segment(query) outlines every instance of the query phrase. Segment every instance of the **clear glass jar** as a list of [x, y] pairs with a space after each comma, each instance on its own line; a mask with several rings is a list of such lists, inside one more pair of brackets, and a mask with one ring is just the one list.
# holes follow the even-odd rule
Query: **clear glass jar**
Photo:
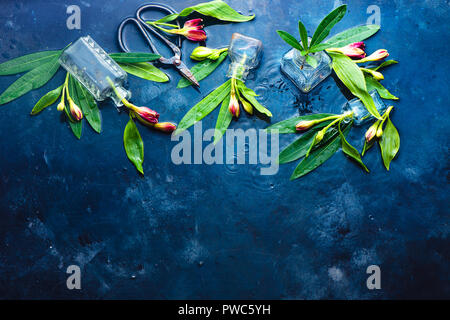
[[[358, 126], [362, 125], [368, 122], [372, 117], [370, 113], [367, 110], [365, 106], [360, 99], [356, 98], [351, 100], [344, 104], [343, 109], [342, 107], [342, 112], [353, 112], [353, 116], [354, 124]], [[378, 93], [377, 90], [371, 90], [370, 94], [375, 104], [376, 108], [381, 115], [386, 111], [387, 107]]]
[[110, 84], [107, 79], [111, 80], [123, 98], [129, 99], [132, 96], [130, 92], [122, 87], [127, 78], [127, 74], [90, 36], [86, 36], [79, 39], [63, 52], [59, 60], [60, 64], [88, 90], [94, 97], [99, 102], [111, 97], [117, 106], [122, 106], [123, 104], [114, 92]]
[[259, 64], [262, 53], [263, 46], [261, 41], [257, 39], [249, 37], [243, 35], [238, 33], [234, 33], [229, 47], [228, 54], [232, 62], [231, 63], [226, 77], [235, 78], [241, 80], [245, 80], [248, 75], [250, 70], [256, 68]]
[[300, 51], [292, 47], [283, 57], [281, 61], [281, 71], [304, 93], [308, 93], [329, 76], [332, 72], [331, 63], [331, 59], [325, 51], [317, 52], [311, 55], [318, 62], [318, 66], [314, 68], [306, 62], [305, 57], [301, 55]]

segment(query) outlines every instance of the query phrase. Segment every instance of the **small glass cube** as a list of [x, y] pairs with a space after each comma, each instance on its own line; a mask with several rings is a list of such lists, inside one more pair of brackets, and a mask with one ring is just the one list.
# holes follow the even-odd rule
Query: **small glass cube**
[[[365, 106], [360, 99], [356, 98], [350, 101], [349, 101], [343, 106], [342, 111], [345, 112], [353, 112], [353, 119], [355, 125], [360, 126], [368, 122], [372, 117], [370, 113], [367, 110]], [[380, 114], [383, 114], [387, 108], [382, 99], [376, 90], [372, 90], [370, 94], [374, 101], [376, 107]]]
[[232, 62], [231, 63], [228, 71], [227, 76], [231, 78], [235, 78], [241, 80], [245, 80], [248, 75], [250, 70], [255, 68], [258, 66], [262, 53], [263, 46], [260, 40], [249, 37], [243, 35], [238, 33], [234, 33], [229, 47], [228, 54]]
[[88, 90], [94, 97], [98, 101], [102, 101], [108, 98], [112, 98], [117, 106], [122, 106], [121, 101], [113, 91], [111, 86], [107, 79], [111, 80], [123, 98], [129, 98], [132, 94], [123, 88], [123, 84], [127, 78], [127, 74], [90, 36], [86, 36], [79, 39], [63, 52], [59, 60], [60, 64]]
[[308, 93], [329, 76], [332, 72], [331, 63], [331, 58], [323, 51], [312, 54], [311, 56], [317, 60], [318, 66], [314, 68], [306, 62], [305, 57], [301, 55], [300, 51], [294, 48], [293, 48], [284, 55], [281, 61], [281, 71], [304, 93]]

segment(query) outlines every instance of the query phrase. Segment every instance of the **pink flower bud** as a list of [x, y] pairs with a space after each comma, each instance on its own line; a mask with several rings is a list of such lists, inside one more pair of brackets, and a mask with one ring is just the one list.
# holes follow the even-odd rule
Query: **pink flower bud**
[[76, 105], [72, 99], [68, 99], [70, 111], [72, 117], [75, 121], [79, 121], [83, 118], [83, 114], [80, 108]]
[[146, 122], [153, 124], [157, 123], [159, 118], [159, 114], [157, 112], [146, 107], [138, 107], [134, 106], [132, 109], [136, 114], [138, 117], [138, 121], [140, 117], [141, 118]]
[[305, 131], [309, 129], [314, 125], [316, 124], [316, 121], [311, 120], [307, 121], [303, 120], [298, 123], [297, 122], [296, 129], [297, 131], [302, 132], [300, 131]]
[[340, 48], [332, 48], [328, 49], [328, 51], [341, 53], [351, 58], [357, 59], [361, 59], [365, 57], [366, 53], [364, 52], [365, 46], [364, 42], [356, 42]]
[[201, 23], [204, 21], [201, 19], [195, 19], [187, 21], [184, 25], [183, 28], [179, 29], [175, 29], [165, 30], [167, 32], [173, 34], [177, 34], [185, 36], [188, 39], [192, 41], [205, 41], [207, 38], [206, 32], [203, 30], [203, 26]]
[[380, 49], [376, 51], [369, 56], [364, 59], [366, 61], [378, 61], [384, 59], [389, 56], [389, 54], [387, 50], [383, 49]]
[[168, 122], [159, 122], [154, 125], [154, 128], [163, 132], [167, 133], [171, 133], [176, 130], [177, 126], [175, 124]]
[[240, 109], [239, 102], [237, 99], [235, 94], [231, 94], [230, 98], [229, 111], [234, 117], [238, 118], [240, 114]]
[[379, 125], [379, 121], [378, 121], [370, 127], [367, 131], [365, 135], [366, 141], [368, 144], [377, 134], [377, 130]]

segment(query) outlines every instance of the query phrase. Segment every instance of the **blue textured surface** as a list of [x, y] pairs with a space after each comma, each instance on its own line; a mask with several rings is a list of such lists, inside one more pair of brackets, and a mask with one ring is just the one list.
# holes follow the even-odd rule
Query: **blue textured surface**
[[[378, 150], [373, 150], [364, 158], [371, 171], [369, 176], [339, 153], [314, 173], [294, 182], [288, 180], [296, 164], [282, 166], [276, 176], [259, 176], [259, 166], [194, 165], [178, 166], [171, 163], [170, 152], [175, 143], [166, 136], [150, 130], [140, 130], [145, 143], [145, 177], [140, 177], [126, 158], [122, 143], [123, 130], [129, 118], [124, 114], [118, 115], [111, 103], [102, 104], [103, 132], [100, 136], [85, 125], [81, 141], [76, 140], [54, 106], [37, 117], [28, 116], [32, 106], [46, 92], [62, 83], [64, 76], [62, 70], [46, 86], [0, 108], [1, 139], [0, 168], [0, 298], [283, 298], [334, 298], [365, 299], [450, 297], [449, 276], [449, 212], [448, 207], [449, 147], [449, 5], [448, 1], [374, 1], [351, 1], [348, 14], [332, 33], [366, 22], [368, 5], [377, 4], [381, 10], [381, 31], [367, 42], [368, 52], [385, 47], [400, 64], [385, 70], [385, 86], [400, 97], [393, 119], [401, 135], [401, 150], [389, 173], [383, 169]], [[255, 78], [246, 83], [261, 94], [261, 99], [274, 114], [273, 123], [306, 111], [336, 111], [346, 100], [331, 77], [307, 96], [301, 95], [279, 72], [279, 59], [289, 48], [275, 33], [276, 28], [296, 33], [299, 16], [310, 32], [333, 6], [335, 1], [258, 0], [246, 1], [226, 1], [243, 13], [253, 12], [258, 16], [250, 23], [207, 26], [210, 48], [228, 44], [232, 31], [260, 38], [265, 46], [264, 58]], [[60, 48], [88, 33], [109, 52], [117, 52], [116, 29], [122, 18], [133, 13], [143, 1], [70, 1], [2, 1], [0, 15], [0, 61], [41, 50]], [[173, 70], [166, 70], [173, 80], [168, 84], [157, 84], [132, 77], [128, 80], [136, 103], [153, 107], [167, 120], [179, 121], [192, 104], [223, 81], [228, 63], [224, 63], [212, 77], [202, 83], [201, 95], [193, 89], [175, 90], [179, 75]], [[67, 291], [65, 270], [71, 263], [82, 267], [82, 291]], [[366, 267], [372, 264], [380, 265], [382, 272], [382, 290], [369, 291], [366, 287]], [[66, 6], [78, 3], [82, 12], [82, 30], [66, 29]], [[232, 128], [266, 128], [263, 120], [243, 116]], [[353, 129], [351, 136], [353, 143], [360, 146], [364, 129]], [[199, 1], [164, 1], [179, 9]], [[203, 121], [203, 128], [214, 127], [217, 111]], [[5, 89], [16, 77], [0, 77], [0, 89]], [[195, 44], [184, 42], [184, 56], [188, 56]], [[282, 147], [292, 139], [283, 136]]]

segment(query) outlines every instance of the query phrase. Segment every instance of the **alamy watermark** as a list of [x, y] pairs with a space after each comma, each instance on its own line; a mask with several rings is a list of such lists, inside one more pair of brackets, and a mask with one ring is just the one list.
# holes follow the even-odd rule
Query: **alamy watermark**
[[[214, 145], [213, 140], [215, 129], [202, 130], [202, 122], [197, 122], [194, 126], [194, 130], [193, 138], [190, 132], [186, 130], [176, 136], [172, 136], [172, 141], [180, 142], [174, 146], [171, 153], [171, 159], [174, 164], [179, 165], [204, 164], [208, 165], [219, 164], [242, 165], [246, 164], [255, 165], [262, 165], [260, 172], [261, 175], [274, 175], [278, 173], [279, 167], [278, 161], [279, 149], [279, 137], [278, 132], [271, 132], [270, 134], [264, 130], [249, 129], [245, 131], [242, 129], [228, 129], [222, 138]], [[207, 142], [206, 147], [203, 142]]]
[[75, 29], [80, 30], [81, 28], [81, 10], [79, 6], [75, 5], [71, 5], [67, 7], [66, 13], [70, 15], [67, 19], [66, 21], [66, 25], [69, 30], [71, 30]]

